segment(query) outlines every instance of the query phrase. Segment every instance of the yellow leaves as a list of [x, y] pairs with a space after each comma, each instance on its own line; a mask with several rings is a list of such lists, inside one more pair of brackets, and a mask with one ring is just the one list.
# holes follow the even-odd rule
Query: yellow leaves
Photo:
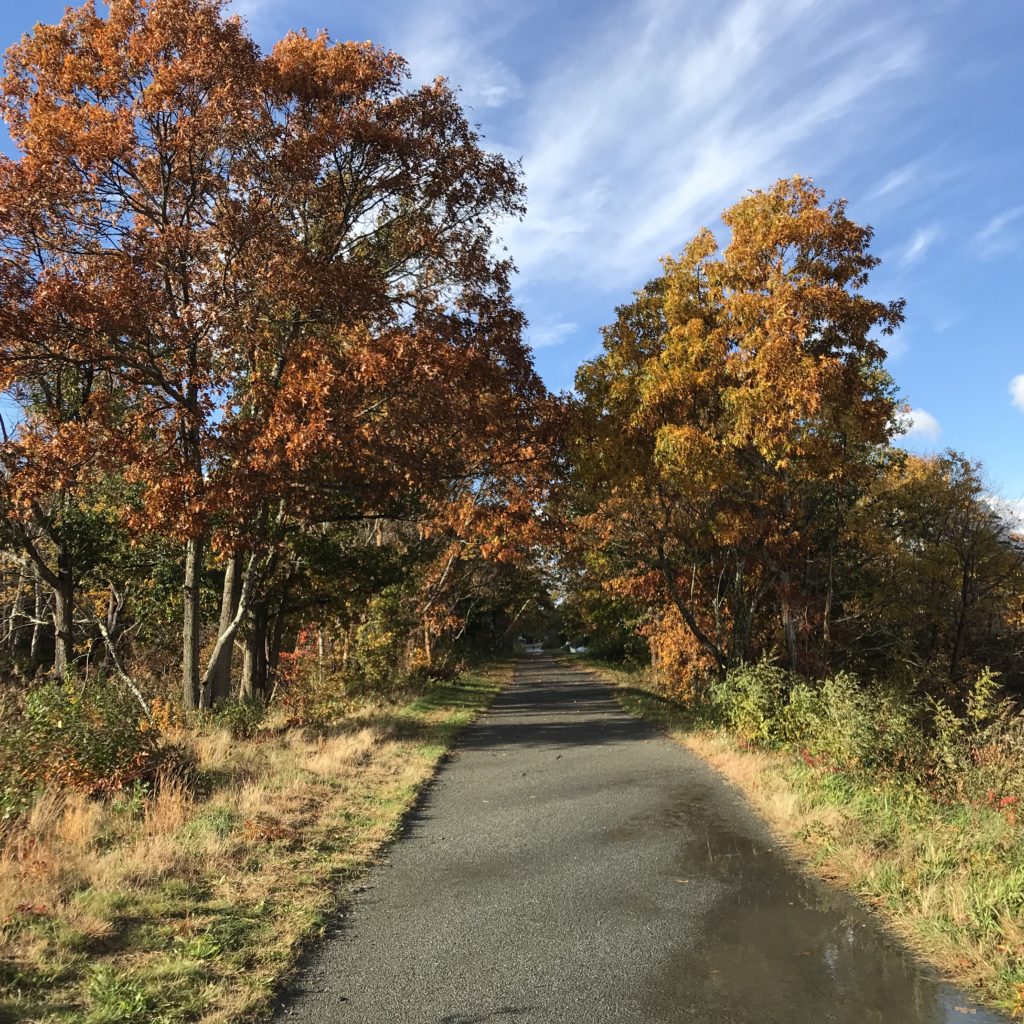
[[[738, 628], [741, 651], [757, 642], [755, 615], [771, 621], [766, 593], [784, 594], [787, 604], [804, 599], [793, 592], [798, 567], [814, 555], [818, 537], [812, 509], [824, 505], [840, 517], [848, 494], [872, 480], [894, 408], [893, 388], [873, 336], [899, 326], [903, 306], [869, 301], [859, 292], [876, 262], [867, 250], [872, 233], [848, 220], [844, 202], [826, 204], [823, 191], [805, 179], [793, 178], [747, 196], [722, 216], [732, 235], [723, 252], [710, 231], [702, 230], [679, 258], [664, 260], [664, 277], [647, 285], [604, 332], [605, 354], [582, 367], [576, 381], [581, 400], [578, 473], [581, 491], [590, 483], [593, 506], [577, 521], [593, 541], [615, 552], [615, 582], [628, 589], [644, 576], [641, 566], [660, 568], [662, 590], [649, 596], [657, 607], [670, 600], [689, 606], [689, 618], [660, 622], [650, 638], [659, 658], [685, 676], [678, 659], [706, 658]], [[682, 635], [692, 647], [683, 657]]]
[[658, 429], [655, 441], [655, 461], [663, 471], [687, 476], [698, 487], [708, 487], [712, 485], [718, 470], [722, 465], [720, 446], [716, 439], [691, 424], [671, 424]]

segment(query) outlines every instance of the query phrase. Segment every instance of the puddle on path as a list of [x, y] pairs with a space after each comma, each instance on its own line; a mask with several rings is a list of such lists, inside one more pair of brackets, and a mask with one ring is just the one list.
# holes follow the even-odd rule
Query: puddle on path
[[956, 989], [931, 977], [926, 969], [876, 926], [868, 914], [848, 897], [800, 876], [769, 842], [732, 830], [691, 797], [690, 802], [661, 819], [683, 837], [677, 868], [697, 898], [702, 892], [707, 900], [707, 912], [698, 944], [681, 951], [676, 961], [651, 981], [650, 1014], [654, 1020], [686, 1020], [744, 1024], [827, 1024], [1006, 1024], [1005, 1018], [990, 1013]]

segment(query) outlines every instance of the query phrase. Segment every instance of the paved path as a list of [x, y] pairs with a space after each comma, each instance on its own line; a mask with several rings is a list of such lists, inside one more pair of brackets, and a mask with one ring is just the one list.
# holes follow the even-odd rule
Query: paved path
[[621, 712], [605, 687], [546, 658], [524, 663], [517, 682], [463, 738], [385, 865], [376, 869], [331, 938], [319, 948], [277, 1019], [295, 1024], [627, 1024], [631, 1022], [714, 1022], [718, 1024], [935, 1024], [954, 1021], [990, 1024], [996, 1020], [956, 991], [931, 981], [846, 900], [802, 879], [772, 847], [772, 839], [731, 789], [698, 758]]

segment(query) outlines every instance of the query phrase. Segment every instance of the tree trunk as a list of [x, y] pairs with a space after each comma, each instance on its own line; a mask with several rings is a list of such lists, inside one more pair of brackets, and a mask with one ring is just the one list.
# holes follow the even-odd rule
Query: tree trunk
[[959, 676], [959, 668], [964, 649], [967, 636], [970, 607], [972, 600], [972, 573], [970, 567], [965, 566], [962, 570], [962, 575], [958, 606], [955, 613], [952, 644], [949, 665], [949, 680], [955, 683]]
[[[223, 636], [228, 630], [238, 610], [242, 583], [242, 559], [233, 553], [225, 568], [218, 636]], [[206, 691], [209, 696], [209, 704], [214, 705], [228, 698], [231, 691], [232, 669], [234, 643], [224, 644], [219, 653]]]
[[788, 661], [790, 670], [797, 671], [797, 641], [792, 606], [788, 598], [784, 597], [782, 601], [782, 616], [784, 635]]
[[295, 576], [295, 566], [294, 562], [289, 565], [288, 572], [281, 587], [280, 599], [277, 603], [272, 628], [268, 628], [267, 653], [267, 664], [268, 686], [277, 678], [281, 652], [284, 642], [287, 619], [288, 602]]
[[274, 620], [273, 628], [269, 630], [267, 660], [268, 677], [272, 678], [276, 677], [280, 660], [280, 656], [284, 640], [284, 633], [286, 617], [285, 608], [286, 595], [282, 600]]
[[71, 667], [74, 656], [73, 618], [74, 614], [74, 582], [72, 573], [70, 553], [63, 545], [57, 551], [57, 563], [56, 584], [53, 588], [54, 598], [54, 607], [53, 616], [55, 636], [53, 671], [56, 676], [63, 678]]
[[317, 658], [318, 680], [318, 684], [321, 688], [324, 682], [325, 674], [325, 650], [323, 630], [322, 626], [317, 629]]
[[182, 661], [183, 703], [186, 709], [193, 709], [201, 705], [202, 698], [199, 674], [199, 643], [200, 579], [202, 568], [202, 541], [198, 538], [191, 538], [187, 544], [183, 591], [184, 601], [182, 641]]
[[240, 695], [243, 700], [262, 699], [266, 693], [268, 669], [267, 656], [267, 648], [268, 608], [266, 599], [262, 598], [252, 605], [246, 637]]
[[116, 640], [121, 630], [121, 621], [120, 617], [124, 602], [112, 583], [109, 587], [105, 627], [112, 642]]
[[831, 649], [831, 621], [834, 587], [834, 576], [833, 572], [834, 558], [834, 548], [830, 542], [829, 553], [827, 587], [826, 598], [823, 617], [823, 642], [825, 658], [830, 661]]
[[15, 594], [12, 603], [8, 626], [8, 650], [13, 654], [17, 651], [21, 630], [21, 621], [24, 616], [25, 578], [25, 573], [24, 569], [19, 568], [15, 588]]
[[33, 625], [30, 644], [30, 661], [33, 666], [37, 666], [41, 660], [41, 649], [43, 638], [43, 619], [46, 608], [45, 591], [37, 570], [33, 567], [34, 608]]

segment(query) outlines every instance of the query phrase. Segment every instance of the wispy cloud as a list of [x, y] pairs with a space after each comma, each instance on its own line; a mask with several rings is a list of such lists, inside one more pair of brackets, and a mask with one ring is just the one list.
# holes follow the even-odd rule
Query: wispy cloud
[[941, 425], [935, 416], [923, 409], [910, 409], [909, 411], [901, 415], [898, 422], [902, 438], [906, 440], [925, 442], [933, 442], [937, 440], [942, 431]]
[[527, 339], [532, 348], [536, 350], [558, 346], [568, 340], [576, 331], [578, 326], [575, 322], [562, 321], [543, 323], [535, 327], [531, 326], [527, 333]]
[[587, 277], [596, 283], [635, 281], [639, 268], [656, 269], [656, 256], [679, 248], [691, 234], [747, 189], [793, 173], [814, 173], [822, 151], [837, 154], [842, 147], [844, 117], [885, 99], [882, 86], [912, 72], [919, 64], [922, 46], [912, 27], [880, 18], [858, 31], [851, 31], [848, 4], [816, 4], [808, 0], [751, 0], [700, 12], [671, 0], [647, 0], [583, 37], [574, 53], [537, 88], [528, 107], [524, 143], [524, 163], [530, 188], [530, 211], [524, 223], [506, 225], [505, 234], [525, 276]]
[[875, 186], [865, 193], [862, 201], [866, 204], [885, 202], [912, 202], [925, 198], [930, 199], [942, 188], [962, 178], [970, 172], [971, 163], [960, 154], [952, 152], [948, 146], [940, 146], [931, 151], [888, 171]]
[[1020, 374], [1011, 379], [1009, 386], [1009, 390], [1013, 404], [1022, 411], [1024, 411], [1024, 374]]
[[424, 81], [443, 74], [460, 90], [463, 102], [472, 109], [498, 108], [524, 95], [523, 83], [513, 69], [495, 53], [496, 46], [516, 23], [517, 15], [507, 8], [497, 6], [493, 0], [471, 3], [466, 0], [441, 0], [435, 3], [417, 6], [418, 13], [398, 35], [397, 48], [409, 62], [414, 79]]
[[909, 185], [918, 179], [922, 169], [918, 160], [897, 168], [886, 175], [878, 185], [867, 194], [866, 199], [870, 200], [879, 199], [903, 190]]
[[940, 233], [934, 225], [924, 228], [918, 229], [913, 235], [901, 253], [899, 262], [903, 267], [908, 267], [920, 261], [938, 238]]
[[1017, 249], [1021, 242], [1021, 234], [1010, 230], [1024, 215], [1024, 206], [1014, 206], [991, 218], [988, 222], [975, 236], [975, 242], [979, 255], [986, 260], [1004, 255]]

